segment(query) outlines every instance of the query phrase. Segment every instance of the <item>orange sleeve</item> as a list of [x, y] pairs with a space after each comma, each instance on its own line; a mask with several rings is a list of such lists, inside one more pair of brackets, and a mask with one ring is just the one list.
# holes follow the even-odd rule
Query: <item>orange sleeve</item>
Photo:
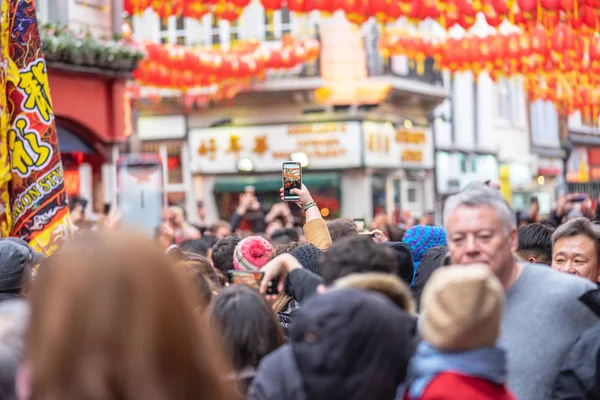
[[325, 220], [320, 218], [309, 221], [305, 224], [303, 228], [304, 233], [307, 241], [322, 250], [325, 251], [331, 246], [332, 242]]

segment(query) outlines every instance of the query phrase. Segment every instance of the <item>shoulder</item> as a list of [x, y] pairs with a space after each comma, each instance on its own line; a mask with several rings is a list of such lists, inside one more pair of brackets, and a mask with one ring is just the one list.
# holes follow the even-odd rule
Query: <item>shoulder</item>
[[600, 360], [600, 322], [594, 325], [583, 333], [571, 349], [565, 361], [565, 364], [572, 364], [575, 368], [585, 366], [586, 368], [596, 364], [596, 359]]
[[598, 389], [596, 383], [598, 381], [600, 361], [600, 322], [582, 334], [582, 335], [568, 353], [561, 366], [559, 374], [556, 379], [553, 386], [552, 399], [593, 398], [598, 398]]
[[[429, 385], [423, 394], [423, 399], [435, 399], [458, 398], [466, 400], [503, 399], [512, 400], [513, 397], [504, 385], [498, 385], [483, 379], [452, 372], [445, 372], [438, 375]], [[448, 397], [448, 393], [452, 393], [452, 397]]]
[[248, 400], [274, 400], [283, 397], [290, 399], [303, 399], [303, 391], [301, 387], [301, 379], [295, 363], [290, 345], [284, 345], [266, 357], [260, 362], [257, 373], [248, 392]]
[[597, 289], [597, 285], [584, 278], [577, 276], [557, 271], [550, 267], [531, 264], [523, 264], [523, 274], [527, 274], [527, 282], [532, 286], [538, 286], [544, 288], [543, 292], [550, 293], [555, 296], [562, 295], [578, 299], [585, 293], [592, 290]]

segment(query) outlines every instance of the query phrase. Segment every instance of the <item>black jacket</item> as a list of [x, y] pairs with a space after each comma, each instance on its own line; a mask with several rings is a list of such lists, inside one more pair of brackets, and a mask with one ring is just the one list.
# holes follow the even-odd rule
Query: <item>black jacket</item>
[[412, 282], [414, 271], [414, 264], [411, 253], [410, 248], [407, 244], [400, 242], [386, 242], [383, 244], [392, 249], [396, 253], [396, 257], [398, 262], [399, 278], [403, 281], [409, 286]]
[[440, 246], [438, 247], [434, 247], [428, 250], [423, 257], [417, 270], [414, 283], [411, 289], [416, 302], [417, 302], [417, 309], [420, 309], [420, 300], [423, 289], [434, 271], [438, 269], [440, 266], [449, 264], [448, 249], [446, 246]]
[[[595, 400], [600, 399], [600, 322], [583, 334], [577, 341], [567, 355], [560, 370], [559, 375], [554, 383], [551, 400]], [[580, 300], [584, 302], [593, 312], [600, 316], [600, 289], [586, 293]]]
[[311, 297], [296, 313], [296, 317], [291, 329], [290, 343], [281, 347], [261, 361], [257, 374], [248, 392], [248, 400], [394, 400], [398, 386], [405, 378], [408, 362], [415, 349], [415, 318], [401, 310], [380, 294], [348, 289], [337, 289], [318, 296]]

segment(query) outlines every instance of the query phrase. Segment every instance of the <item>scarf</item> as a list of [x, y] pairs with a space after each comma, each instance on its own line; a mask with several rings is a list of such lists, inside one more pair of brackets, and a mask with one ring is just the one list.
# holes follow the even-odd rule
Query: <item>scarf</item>
[[496, 346], [461, 352], [443, 352], [422, 341], [418, 346], [416, 354], [410, 361], [407, 379], [407, 385], [410, 399], [420, 398], [428, 385], [438, 374], [449, 371], [484, 379], [497, 384], [504, 384], [506, 379], [506, 358], [504, 349]]

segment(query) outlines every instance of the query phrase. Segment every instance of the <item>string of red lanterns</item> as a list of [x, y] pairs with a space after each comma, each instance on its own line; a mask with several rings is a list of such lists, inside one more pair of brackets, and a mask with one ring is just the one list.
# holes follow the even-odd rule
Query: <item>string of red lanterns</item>
[[427, 57], [433, 57], [439, 67], [452, 73], [470, 71], [476, 77], [485, 72], [494, 80], [503, 77], [522, 76], [529, 99], [534, 100], [540, 99], [554, 102], [560, 114], [566, 115], [579, 111], [584, 115], [595, 118], [600, 110], [600, 36], [578, 32], [568, 23], [559, 23], [551, 33], [540, 25], [533, 28], [531, 32], [516, 32], [505, 34], [499, 33], [482, 37], [470, 34], [462, 38], [436, 38], [420, 36], [408, 31], [398, 32], [387, 31], [382, 37], [378, 45], [381, 53], [384, 57], [403, 55], [422, 65]]
[[[600, 2], [596, 0], [259, 0], [266, 11], [273, 11], [286, 7], [291, 11], [302, 14], [317, 10], [327, 14], [342, 10], [350, 21], [360, 24], [373, 17], [381, 23], [390, 23], [402, 18], [415, 22], [426, 20], [434, 20], [447, 29], [457, 25], [467, 29], [475, 24], [477, 14], [481, 12], [490, 26], [498, 27], [505, 21], [509, 21], [513, 24], [528, 31], [539, 25], [551, 31], [559, 22], [563, 22], [577, 30], [581, 29], [597, 31], [600, 29]], [[136, 15], [151, 7], [162, 18], [173, 16], [183, 16], [197, 19], [211, 12], [219, 18], [232, 21], [239, 17], [243, 8], [249, 5], [250, 0], [124, 0], [124, 10], [130, 15]]]
[[253, 79], [260, 78], [268, 69], [288, 69], [293, 68], [303, 63], [317, 60], [320, 50], [319, 43], [314, 39], [300, 40], [286, 35], [282, 40], [279, 48], [274, 49], [266, 47], [258, 41], [252, 40], [240, 42], [229, 50], [210, 48], [198, 50], [175, 45], [164, 45], [153, 43], [145, 43], [145, 49], [147, 56], [139, 65], [137, 70], [132, 73], [138, 84], [161, 88], [166, 88], [187, 91], [191, 89], [221, 85], [225, 91], [237, 83], [249, 82]]

